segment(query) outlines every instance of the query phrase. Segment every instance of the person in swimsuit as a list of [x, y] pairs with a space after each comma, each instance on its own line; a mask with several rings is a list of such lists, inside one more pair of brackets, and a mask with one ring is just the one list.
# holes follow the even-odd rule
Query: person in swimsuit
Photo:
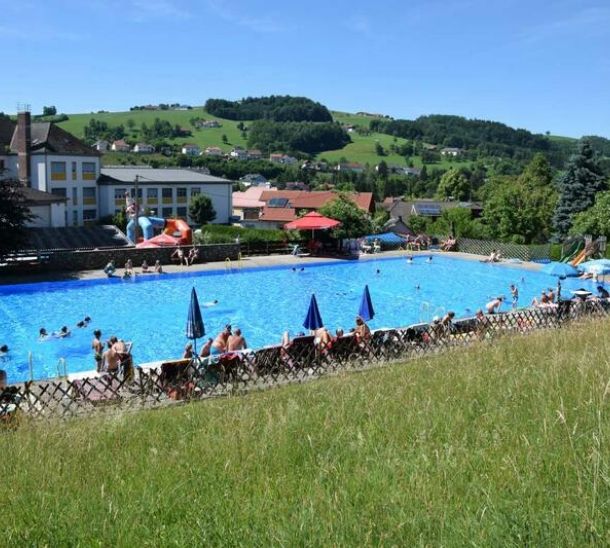
[[210, 350], [210, 355], [217, 355], [226, 352], [227, 348], [228, 339], [232, 334], [232, 330], [231, 325], [226, 325], [223, 331], [217, 335], [212, 344]]
[[100, 330], [96, 330], [93, 332], [94, 336], [91, 346], [94, 352], [94, 357], [96, 365], [96, 371], [100, 373], [103, 369], [103, 344], [101, 341], [102, 332]]
[[227, 347], [227, 351], [236, 351], [243, 350], [247, 348], [247, 343], [241, 332], [241, 329], [237, 328], [234, 333], [228, 338]]

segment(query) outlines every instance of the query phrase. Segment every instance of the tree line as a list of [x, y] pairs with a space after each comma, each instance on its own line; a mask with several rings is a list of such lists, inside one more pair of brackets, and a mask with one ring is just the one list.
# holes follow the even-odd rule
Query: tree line
[[223, 99], [207, 99], [204, 108], [211, 114], [223, 118], [242, 121], [268, 119], [277, 122], [332, 122], [332, 116], [325, 105], [304, 97], [280, 96], [273, 95], [264, 97], [248, 97], [238, 101], [231, 101]]

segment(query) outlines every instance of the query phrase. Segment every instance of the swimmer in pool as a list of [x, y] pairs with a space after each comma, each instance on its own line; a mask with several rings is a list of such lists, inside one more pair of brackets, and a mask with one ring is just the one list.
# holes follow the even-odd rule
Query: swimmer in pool
[[219, 301], [217, 300], [213, 300], [215, 301], [206, 302], [202, 304], [202, 307], [205, 308], [209, 308], [217, 305]]

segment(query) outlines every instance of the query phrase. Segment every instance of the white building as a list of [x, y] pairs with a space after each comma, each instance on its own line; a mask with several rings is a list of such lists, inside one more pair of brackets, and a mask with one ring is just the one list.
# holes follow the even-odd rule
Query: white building
[[189, 156], [198, 156], [200, 153], [200, 149], [198, 145], [194, 144], [184, 144], [181, 150], [182, 154]]
[[153, 211], [155, 216], [166, 218], [179, 218], [188, 219], [188, 207], [193, 197], [199, 194], [204, 194], [210, 197], [216, 216], [214, 223], [225, 224], [229, 223], [232, 212], [232, 182], [227, 180], [187, 169], [174, 168], [160, 169], [138, 166], [128, 167], [102, 168], [98, 183], [100, 199], [100, 216], [112, 215], [120, 211], [125, 205], [125, 192], [135, 196], [135, 182], [137, 176], [138, 194], [140, 203], [143, 208]]
[[63, 225], [58, 224], [57, 213], [48, 217], [52, 226], [77, 226], [93, 222], [98, 219], [98, 205], [97, 182], [100, 171], [100, 153], [61, 128], [50, 122], [31, 122], [29, 112], [18, 113], [18, 120], [16, 124], [11, 120], [3, 119], [0, 124], [0, 150], [5, 150], [4, 154], [0, 153], [0, 167], [5, 166], [4, 177], [16, 178], [25, 186], [65, 199]]
[[246, 150], [239, 148], [235, 148], [229, 154], [230, 158], [236, 159], [239, 160], [247, 160], [248, 158], [248, 153]]
[[93, 147], [99, 152], [105, 152], [109, 150], [110, 144], [108, 141], [104, 140], [98, 140], [94, 143]]
[[34, 218], [26, 224], [28, 227], [53, 228], [58, 228], [65, 227], [66, 211], [66, 206], [67, 198], [55, 195], [28, 187], [23, 190], [25, 202]]
[[129, 144], [124, 140], [123, 139], [119, 139], [114, 141], [111, 146], [111, 150], [113, 151], [120, 152], [130, 152], [131, 148]]
[[133, 147], [133, 151], [134, 153], [145, 154], [153, 153], [155, 152], [155, 148], [151, 145], [146, 143], [138, 143]]

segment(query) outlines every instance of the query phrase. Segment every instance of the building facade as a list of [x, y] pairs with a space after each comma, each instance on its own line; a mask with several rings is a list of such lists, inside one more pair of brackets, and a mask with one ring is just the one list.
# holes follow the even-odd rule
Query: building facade
[[185, 169], [157, 169], [138, 166], [137, 167], [103, 168], [98, 182], [100, 199], [99, 208], [100, 216], [113, 215], [122, 209], [126, 204], [125, 194], [135, 197], [137, 188], [138, 200], [144, 210], [155, 216], [166, 218], [180, 218], [190, 221], [188, 217], [188, 208], [193, 198], [199, 194], [207, 195], [211, 200], [217, 216], [213, 223], [228, 224], [232, 213], [232, 181]]

